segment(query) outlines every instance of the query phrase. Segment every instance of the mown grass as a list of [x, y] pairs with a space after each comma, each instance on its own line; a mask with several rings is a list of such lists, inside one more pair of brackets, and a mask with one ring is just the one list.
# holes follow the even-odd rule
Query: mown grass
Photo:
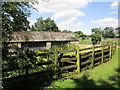
[[86, 39], [84, 40], [79, 40], [79, 43], [82, 44], [92, 44], [92, 41], [90, 39]]
[[118, 60], [120, 56], [118, 53], [119, 51], [120, 53], [120, 48], [118, 48], [111, 61], [108, 62], [100, 65], [101, 66], [96, 67], [93, 69], [86, 71], [80, 73], [79, 77], [73, 78], [72, 79], [60, 80], [52, 82], [52, 84], [48, 87], [46, 88], [61, 88], [67, 90], [65, 89], [74, 88], [120, 88], [119, 86], [119, 82], [118, 78], [120, 75], [118, 72], [120, 71], [120, 68], [118, 68]]

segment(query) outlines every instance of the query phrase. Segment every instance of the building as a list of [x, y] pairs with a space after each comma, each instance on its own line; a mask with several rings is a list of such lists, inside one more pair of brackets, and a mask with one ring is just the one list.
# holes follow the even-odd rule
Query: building
[[78, 40], [72, 33], [64, 32], [54, 32], [38, 31], [23, 31], [21, 32], [14, 32], [12, 35], [13, 39], [11, 40], [11, 44], [12, 43], [19, 46], [19, 47], [23, 47], [28, 48], [31, 50], [44, 49], [49, 49], [55, 46], [57, 46], [67, 44], [71, 42], [79, 41]]

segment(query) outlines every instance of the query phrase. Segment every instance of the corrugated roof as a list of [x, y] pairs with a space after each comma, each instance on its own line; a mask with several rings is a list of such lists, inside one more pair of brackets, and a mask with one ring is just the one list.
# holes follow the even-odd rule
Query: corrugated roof
[[41, 41], [73, 41], [78, 39], [75, 37], [76, 36], [71, 33], [61, 32], [53, 32], [39, 31], [22, 31], [20, 32], [15, 32], [12, 34], [13, 40], [12, 38], [11, 42], [26, 42]]

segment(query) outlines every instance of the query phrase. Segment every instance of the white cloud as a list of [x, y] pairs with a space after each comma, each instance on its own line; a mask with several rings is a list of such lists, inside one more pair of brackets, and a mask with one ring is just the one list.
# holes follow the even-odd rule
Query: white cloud
[[120, 1], [114, 1], [111, 5], [110, 4], [111, 8], [115, 9], [113, 8], [118, 8], [118, 2]]
[[92, 23], [96, 24], [100, 27], [108, 27], [106, 26], [117, 27], [118, 25], [118, 20], [114, 18], [110, 17], [106, 18], [97, 20], [91, 20]]
[[83, 12], [81, 12], [75, 9], [73, 9], [71, 10], [63, 11], [55, 13], [53, 16], [54, 19], [65, 18], [73, 17], [78, 16], [84, 16], [86, 14]]
[[83, 12], [78, 10], [78, 8], [81, 9], [79, 8], [84, 8], [89, 4], [87, 3], [91, 0], [49, 0], [49, 2], [43, 2], [42, 0], [38, 0], [39, 4], [37, 4], [33, 5], [35, 6], [31, 5], [37, 9], [38, 12], [39, 10], [39, 13], [54, 13], [53, 17], [52, 18], [54, 19], [65, 18], [68, 17], [66, 18], [78, 16], [83, 16], [86, 14]]
[[83, 24], [82, 22], [76, 22], [77, 18], [75, 17], [71, 17], [71, 18], [67, 20], [57, 24], [57, 26], [58, 26], [60, 30], [70, 30], [75, 31], [80, 30], [80, 29]]
[[39, 4], [35, 4], [34, 6], [40, 13], [47, 12], [58, 12], [71, 9], [82, 8], [86, 7], [87, 4], [88, 6], [88, 0], [49, 0], [49, 2], [43, 2], [42, 0], [38, 0]]
[[115, 14], [119, 14], [118, 13], [117, 11], [115, 11], [111, 13]]

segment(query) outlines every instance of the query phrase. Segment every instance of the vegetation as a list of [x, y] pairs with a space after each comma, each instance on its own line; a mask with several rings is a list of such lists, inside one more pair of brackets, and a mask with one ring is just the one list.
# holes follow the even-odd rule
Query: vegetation
[[100, 43], [101, 39], [101, 35], [97, 33], [93, 33], [92, 35], [91, 33], [91, 40], [94, 45], [98, 43]]
[[74, 33], [76, 37], [82, 37], [80, 38], [84, 39], [88, 36], [86, 35], [81, 31], [77, 31], [75, 32]]
[[35, 25], [31, 25], [33, 26], [29, 29], [32, 31], [51, 31], [58, 32], [59, 31], [57, 26], [55, 22], [53, 21], [55, 20], [50, 20], [52, 19], [48, 18], [44, 20], [43, 19], [41, 16], [40, 18], [38, 18], [36, 23], [33, 24]]
[[100, 28], [94, 28], [90, 31], [93, 33], [97, 33], [101, 35], [102, 35], [103, 38], [115, 38], [116, 34], [113, 28], [114, 27], [105, 27], [105, 29], [103, 30]]
[[120, 38], [120, 27], [118, 27], [114, 30], [116, 30], [115, 33], [117, 38]]
[[84, 39], [78, 41], [80, 42], [78, 43], [83, 44], [92, 44], [92, 41], [90, 39], [86, 39], [82, 40]]
[[115, 38], [115, 33], [112, 27], [107, 27], [103, 30], [102, 35], [104, 38]]
[[97, 33], [101, 35], [102, 35], [102, 29], [100, 28], [94, 28], [90, 31], [92, 31], [92, 33]]

